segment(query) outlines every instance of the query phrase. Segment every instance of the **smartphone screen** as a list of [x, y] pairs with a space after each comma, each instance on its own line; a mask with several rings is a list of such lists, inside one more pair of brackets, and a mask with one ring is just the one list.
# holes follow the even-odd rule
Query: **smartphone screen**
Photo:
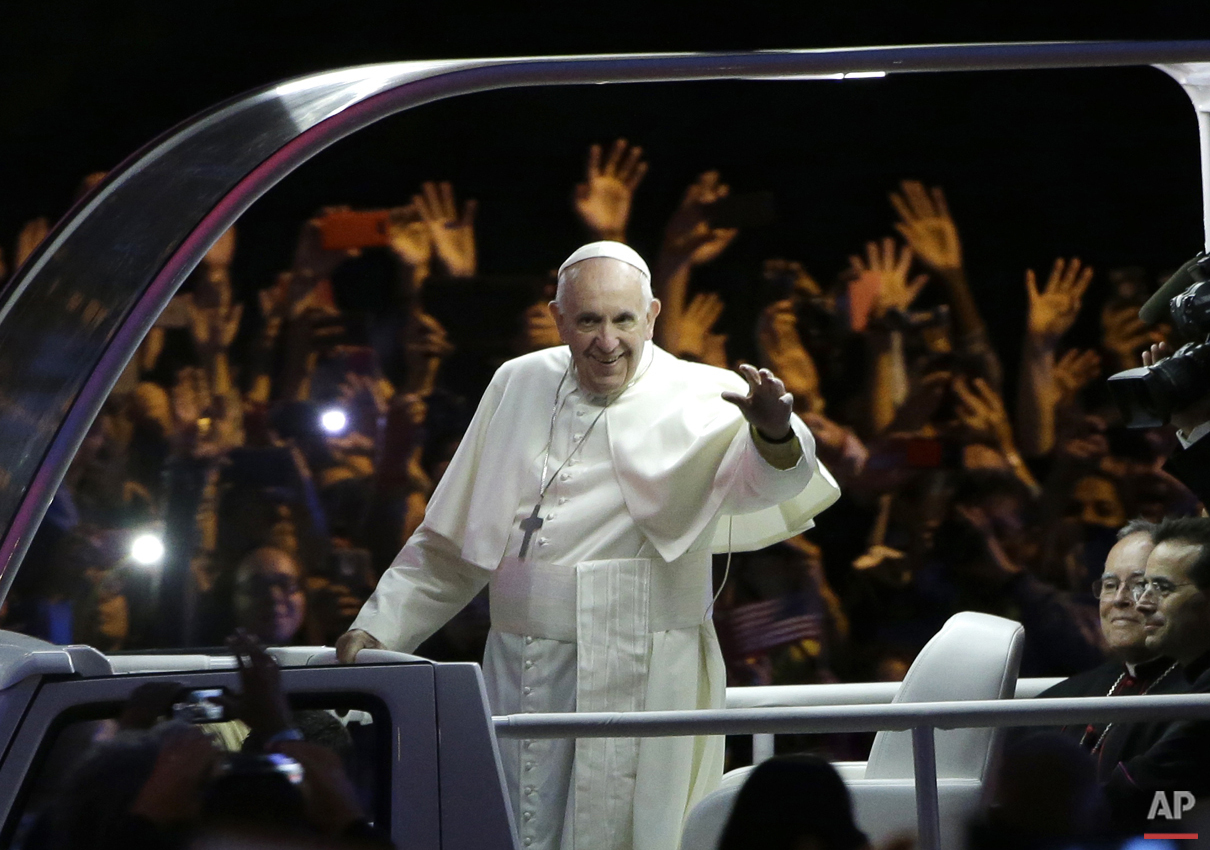
[[370, 210], [368, 211], [341, 211], [328, 213], [319, 222], [323, 248], [327, 250], [344, 250], [369, 247], [385, 246], [389, 244], [389, 224], [390, 212], [386, 210]]

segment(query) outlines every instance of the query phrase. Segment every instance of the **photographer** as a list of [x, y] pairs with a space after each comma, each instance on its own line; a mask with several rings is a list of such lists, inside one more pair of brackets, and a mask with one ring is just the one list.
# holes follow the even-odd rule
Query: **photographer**
[[269, 841], [275, 846], [311, 845], [320, 836], [337, 842], [331, 846], [390, 847], [391, 843], [371, 827], [336, 751], [302, 739], [280, 686], [280, 670], [258, 641], [241, 631], [228, 640], [239, 665], [242, 695], [216, 698], [228, 717], [242, 720], [251, 730], [241, 752], [224, 756], [193, 718], [162, 721], [162, 716], [197, 706], [179, 703], [181, 688], [174, 682], [156, 682], [136, 690], [119, 720], [121, 730], [113, 739], [95, 745], [72, 771], [59, 803], [40, 825], [38, 847], [173, 848], [188, 846], [200, 835], [224, 841]]

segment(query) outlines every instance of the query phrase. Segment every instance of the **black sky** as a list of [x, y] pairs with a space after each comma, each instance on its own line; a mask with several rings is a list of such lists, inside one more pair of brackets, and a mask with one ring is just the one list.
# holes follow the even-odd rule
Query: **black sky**
[[[639, 192], [631, 236], [640, 250], [654, 250], [661, 224], [694, 174], [715, 166], [737, 191], [774, 189], [781, 213], [777, 225], [745, 235], [699, 282], [737, 298], [761, 257], [791, 255], [827, 280], [864, 241], [891, 232], [886, 193], [903, 176], [944, 185], [964, 237], [972, 277], [1002, 342], [1019, 336], [1023, 296], [1020, 270], [1075, 253], [1101, 268], [1136, 263], [1155, 272], [1179, 264], [1201, 246], [1196, 130], [1192, 110], [1177, 85], [1152, 68], [1122, 70], [928, 75], [867, 81], [710, 83], [580, 87], [480, 94], [424, 107], [384, 121], [325, 152], [285, 180], [250, 211], [241, 227], [243, 284], [262, 287], [287, 259], [290, 232], [321, 204], [385, 205], [404, 202], [422, 179], [451, 179], [461, 195], [479, 198], [482, 266], [492, 272], [540, 271], [555, 264], [580, 238], [568, 201], [589, 143], [624, 136], [646, 147], [652, 170]], [[7, 246], [23, 220], [36, 214], [61, 215], [81, 175], [111, 166], [165, 129], [224, 98], [287, 77], [354, 64], [422, 58], [1066, 39], [1173, 39], [1210, 37], [1210, 15], [1204, 4], [1141, 4], [1126, 13], [1104, 3], [1078, 6], [968, 3], [840, 3], [554, 4], [419, 4], [403, 2], [217, 2], [2, 4], [0, 93], [0, 238]]]

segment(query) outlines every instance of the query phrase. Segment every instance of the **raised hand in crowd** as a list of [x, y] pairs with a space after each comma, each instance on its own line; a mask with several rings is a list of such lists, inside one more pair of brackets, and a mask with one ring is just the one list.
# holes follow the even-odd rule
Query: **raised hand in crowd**
[[18, 235], [14, 255], [14, 267], [19, 268], [29, 258], [49, 233], [50, 226], [47, 217], [38, 217], [29, 221], [23, 226]]
[[524, 310], [518, 342], [519, 354], [557, 346], [562, 344], [557, 325], [549, 309], [546, 301], [540, 301]]
[[625, 139], [617, 139], [603, 164], [601, 145], [593, 144], [590, 148], [585, 180], [576, 186], [574, 197], [574, 207], [579, 218], [596, 240], [626, 241], [626, 230], [635, 191], [648, 170], [648, 164], [642, 160], [642, 147], [629, 145]]
[[1139, 317], [1137, 304], [1117, 304], [1110, 302], [1102, 309], [1101, 320], [1103, 332], [1102, 345], [1110, 359], [1113, 372], [1137, 367], [1141, 355], [1149, 346], [1164, 342], [1164, 333], [1161, 328], [1146, 325]]
[[938, 187], [927, 189], [920, 181], [903, 180], [900, 193], [890, 192], [890, 201], [901, 219], [894, 226], [919, 259], [935, 271], [942, 274], [962, 269], [963, 263], [961, 242], [942, 189]]
[[999, 362], [987, 336], [986, 328], [968, 284], [965, 272], [960, 238], [943, 192], [938, 186], [928, 190], [920, 181], [906, 180], [901, 182], [900, 193], [890, 193], [890, 201], [901, 219], [895, 226], [919, 260], [931, 268], [946, 287], [958, 337], [956, 347], [985, 360], [984, 372], [991, 377], [993, 384], [999, 387], [1001, 370]]
[[474, 221], [477, 209], [477, 200], [467, 200], [459, 214], [452, 186], [448, 181], [439, 183], [430, 181], [423, 184], [421, 193], [414, 195], [412, 201], [429, 231], [437, 258], [441, 261], [450, 277], [473, 277], [477, 270], [476, 246], [474, 230]]
[[904, 246], [897, 253], [894, 240], [888, 236], [880, 243], [867, 241], [865, 261], [857, 255], [850, 255], [850, 273], [857, 279], [864, 282], [875, 295], [872, 305], [874, 318], [882, 318], [893, 312], [906, 313], [928, 281], [928, 276], [923, 274], [915, 276], [909, 282], [908, 275], [913, 256], [911, 248]]
[[1093, 269], [1089, 266], [1083, 266], [1077, 257], [1068, 261], [1058, 257], [1053, 266], [1044, 290], [1039, 291], [1034, 270], [1026, 270], [1025, 281], [1029, 302], [1027, 334], [1037, 345], [1053, 348], [1060, 338], [1074, 323], [1079, 311], [1083, 297], [1093, 277]]
[[660, 261], [669, 260], [677, 264], [687, 263], [692, 266], [702, 265], [715, 260], [738, 235], [738, 229], [713, 227], [710, 218], [710, 205], [729, 195], [730, 187], [722, 182], [718, 171], [707, 171], [700, 175], [687, 189], [678, 208], [666, 226], [660, 253]]
[[689, 279], [692, 268], [715, 260], [738, 235], [738, 229], [714, 227], [710, 220], [710, 206], [729, 194], [729, 186], [721, 182], [718, 171], [708, 171], [699, 176], [687, 189], [678, 208], [666, 226], [653, 281], [654, 294], [662, 301], [661, 320], [656, 324], [655, 337], [658, 344], [670, 351], [676, 351], [686, 303]]
[[1024, 341], [1018, 397], [1017, 424], [1023, 451], [1031, 457], [1046, 454], [1053, 448], [1055, 440], [1055, 409], [1062, 399], [1057, 380], [1055, 361], [1055, 349], [1059, 340], [1074, 324], [1085, 293], [1093, 276], [1092, 267], [1083, 266], [1077, 257], [1069, 261], [1059, 258], [1054, 263], [1044, 290], [1039, 291], [1034, 270], [1027, 270], [1025, 280], [1028, 302], [1027, 327]]
[[441, 362], [455, 350], [443, 326], [431, 315], [414, 309], [409, 315], [405, 331], [406, 339], [407, 382], [404, 391], [425, 398], [432, 394]]
[[788, 391], [793, 395], [795, 411], [799, 413], [822, 413], [825, 406], [819, 387], [819, 377], [814, 361], [803, 345], [798, 330], [798, 320], [792, 300], [786, 299], [769, 304], [762, 312], [757, 328], [757, 342], [761, 364], [782, 378]]
[[[713, 327], [723, 313], [724, 303], [717, 293], [698, 293], [693, 296], [682, 317], [682, 326], [678, 341], [678, 349], [674, 352], [677, 356], [717, 366], [727, 368], [725, 349], [726, 336], [712, 333]], [[721, 364], [714, 360], [720, 347], [723, 353], [723, 360]], [[712, 343], [712, 338], [721, 338], [721, 343]]]
[[1095, 351], [1070, 349], [1063, 354], [1054, 367], [1054, 384], [1058, 406], [1064, 406], [1073, 402], [1082, 389], [1101, 375], [1101, 356]]
[[434, 246], [429, 224], [422, 218], [417, 204], [413, 203], [393, 211], [388, 222], [388, 233], [389, 247], [408, 272], [404, 284], [403, 296], [413, 296], [430, 274]]
[[[910, 248], [904, 248], [897, 253], [894, 240], [888, 237], [880, 243], [867, 242], [865, 260], [856, 255], [851, 255], [849, 273], [855, 279], [849, 293], [854, 329], [864, 329], [869, 314], [876, 319], [867, 335], [867, 342], [871, 352], [871, 369], [867, 383], [868, 395], [869, 426], [872, 434], [882, 433], [893, 420], [897, 410], [907, 398], [909, 387], [901, 335], [883, 320], [892, 314], [906, 312], [927, 282], [927, 276], [920, 275], [909, 281], [908, 276], [912, 255]], [[864, 304], [858, 304], [861, 297], [870, 299]]]
[[952, 386], [958, 400], [957, 412], [959, 420], [973, 439], [985, 441], [997, 450], [1006, 464], [1019, 479], [1033, 490], [1039, 486], [1018, 453], [1008, 415], [1001, 397], [983, 378], [976, 378], [970, 382], [960, 377], [953, 381]]

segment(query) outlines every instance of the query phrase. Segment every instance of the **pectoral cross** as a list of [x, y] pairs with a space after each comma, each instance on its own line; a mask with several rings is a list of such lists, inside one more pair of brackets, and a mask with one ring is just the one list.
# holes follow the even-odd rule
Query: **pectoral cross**
[[532, 535], [543, 526], [544, 520], [537, 515], [541, 506], [540, 503], [535, 505], [533, 513], [520, 522], [520, 527], [525, 533], [519, 553], [519, 558], [523, 560], [526, 556]]

